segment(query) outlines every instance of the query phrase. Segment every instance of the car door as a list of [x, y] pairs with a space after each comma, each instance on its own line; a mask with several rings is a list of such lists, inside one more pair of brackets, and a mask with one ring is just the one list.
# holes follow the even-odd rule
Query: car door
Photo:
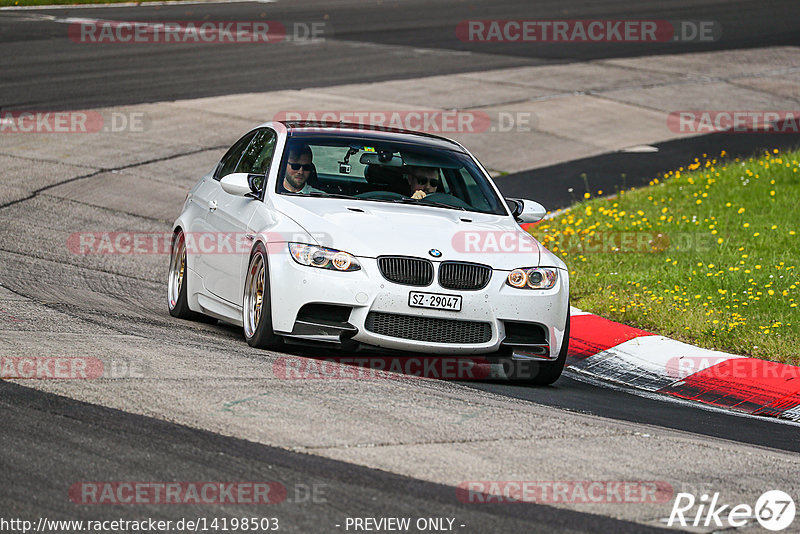
[[212, 240], [216, 239], [216, 230], [212, 225], [208, 218], [210, 212], [217, 209], [217, 198], [221, 189], [219, 181], [223, 175], [231, 173], [235, 169], [241, 159], [244, 152], [257, 132], [252, 130], [235, 142], [218, 163], [211, 175], [204, 178], [195, 192], [194, 199], [201, 211], [202, 215], [192, 221], [192, 227], [188, 229], [187, 240], [187, 251], [194, 256], [193, 264], [196, 272], [204, 281], [204, 286], [211, 274], [210, 253], [206, 253], [211, 247], [206, 245]]
[[[216, 233], [216, 250], [205, 257], [210, 275], [205, 287], [215, 295], [230, 303], [241, 305], [244, 274], [249, 258], [251, 238], [255, 233], [248, 225], [255, 210], [264, 207], [259, 199], [229, 194], [219, 186], [212, 201], [212, 208], [208, 212], [208, 223]], [[269, 169], [277, 140], [277, 134], [270, 127], [257, 130], [235, 166], [221, 167], [220, 178], [233, 172], [265, 175]]]

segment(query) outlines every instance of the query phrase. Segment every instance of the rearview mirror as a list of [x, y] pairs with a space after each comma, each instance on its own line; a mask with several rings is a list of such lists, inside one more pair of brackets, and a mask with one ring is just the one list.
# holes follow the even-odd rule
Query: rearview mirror
[[232, 195], [239, 196], [246, 196], [256, 193], [260, 190], [259, 183], [263, 185], [264, 176], [255, 174], [243, 173], [233, 173], [227, 175], [220, 180], [221, 187], [226, 192]]
[[403, 165], [403, 161], [400, 157], [394, 156], [390, 153], [378, 152], [364, 152], [359, 159], [360, 163], [366, 165], [380, 165], [394, 167], [400, 167]]
[[533, 223], [541, 221], [546, 216], [546, 209], [539, 203], [531, 200], [523, 199], [515, 199], [507, 198], [506, 201], [516, 221], [520, 223]]

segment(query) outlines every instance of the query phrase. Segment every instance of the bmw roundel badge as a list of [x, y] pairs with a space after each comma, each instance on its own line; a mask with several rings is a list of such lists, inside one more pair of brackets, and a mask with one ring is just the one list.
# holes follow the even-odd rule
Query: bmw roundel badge
[[438, 258], [442, 256], [442, 252], [440, 250], [436, 249], [430, 249], [429, 252], [430, 255], [435, 258]]

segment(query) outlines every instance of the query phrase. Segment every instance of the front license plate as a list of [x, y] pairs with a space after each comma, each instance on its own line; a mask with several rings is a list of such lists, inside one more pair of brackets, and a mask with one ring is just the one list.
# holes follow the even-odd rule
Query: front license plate
[[430, 293], [416, 292], [409, 292], [409, 306], [414, 307], [448, 310], [453, 311], [461, 311], [462, 297], [457, 295], [447, 295]]

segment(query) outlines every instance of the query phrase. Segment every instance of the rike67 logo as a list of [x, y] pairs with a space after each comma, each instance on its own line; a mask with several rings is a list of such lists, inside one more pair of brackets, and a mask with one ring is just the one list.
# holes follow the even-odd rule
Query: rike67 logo
[[794, 501], [791, 496], [781, 490], [771, 490], [762, 494], [757, 500], [754, 507], [745, 503], [734, 505], [723, 503], [720, 499], [720, 493], [716, 492], [710, 496], [706, 493], [697, 498], [691, 493], [678, 493], [673, 504], [673, 508], [667, 521], [667, 526], [694, 527], [732, 527], [737, 528], [746, 526], [754, 517], [763, 529], [771, 531], [782, 531], [793, 523], [796, 511]]

